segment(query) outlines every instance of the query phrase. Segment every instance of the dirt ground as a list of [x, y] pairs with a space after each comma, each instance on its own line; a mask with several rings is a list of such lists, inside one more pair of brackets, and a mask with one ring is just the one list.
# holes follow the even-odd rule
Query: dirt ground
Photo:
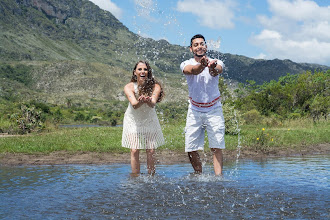
[[[0, 154], [0, 165], [6, 166], [29, 165], [49, 165], [72, 164], [110, 164], [119, 163], [130, 164], [130, 157], [129, 153], [110, 153], [88, 152], [71, 153], [63, 151], [59, 151], [57, 152], [53, 152], [49, 154], [33, 154], [11, 153], [6, 153]], [[301, 147], [299, 151], [286, 150], [275, 152], [262, 153], [251, 150], [248, 150], [243, 147], [240, 152], [239, 159], [252, 159], [273, 157], [294, 156], [305, 156], [319, 154], [328, 155], [330, 152], [330, 143], [308, 146]], [[182, 152], [177, 152], [166, 150], [156, 151], [156, 156], [157, 164], [167, 164], [190, 163], [186, 153]], [[223, 150], [224, 161], [236, 160], [237, 158], [238, 151], [233, 151]], [[210, 162], [212, 158], [210, 153], [201, 153], [200, 154], [202, 161]], [[145, 151], [140, 151], [140, 159], [141, 163], [146, 163], [146, 155]]]

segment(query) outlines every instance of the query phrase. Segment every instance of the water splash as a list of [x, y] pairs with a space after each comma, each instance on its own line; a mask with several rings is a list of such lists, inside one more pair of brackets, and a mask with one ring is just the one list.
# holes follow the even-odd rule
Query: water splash
[[182, 197], [182, 204], [185, 205], [186, 205], [186, 203], [183, 196], [183, 193], [180, 186], [178, 186], [180, 193]]
[[152, 18], [150, 16], [157, 8], [157, 2], [155, 2], [151, 0], [134, 0], [135, 6], [136, 12], [137, 10], [137, 15], [140, 16], [144, 17], [148, 19]]
[[211, 40], [206, 40], [208, 48], [208, 50], [211, 50], [220, 51], [221, 40], [219, 36], [217, 40], [209, 39]]
[[[241, 152], [241, 137], [239, 125], [237, 118], [237, 113], [235, 109], [234, 108], [234, 112], [237, 128], [236, 128], [237, 130], [238, 138], [237, 151], [236, 164], [238, 164], [238, 160], [240, 156]], [[236, 168], [237, 170], [237, 167]]]
[[[159, 4], [157, 0], [134, 0], [136, 14], [133, 18], [134, 32], [140, 36], [144, 38], [149, 38], [153, 35], [154, 40], [159, 40], [164, 39], [162, 40], [171, 41], [166, 36], [176, 36], [176, 39], [182, 39], [182, 42], [185, 43], [185, 39], [183, 39], [183, 31], [181, 25], [178, 21], [177, 16], [175, 10], [168, 11], [164, 11]], [[140, 39], [139, 42], [143, 47], [143, 39]], [[157, 33], [153, 33], [155, 28], [157, 29]], [[148, 48], [152, 50], [156, 48], [154, 48]]]

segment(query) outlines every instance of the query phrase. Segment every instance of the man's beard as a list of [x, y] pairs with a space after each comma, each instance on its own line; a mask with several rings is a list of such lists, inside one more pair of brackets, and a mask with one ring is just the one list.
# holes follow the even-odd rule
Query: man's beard
[[197, 57], [201, 58], [201, 57], [205, 56], [205, 53], [201, 55], [199, 55], [195, 53], [194, 55]]
[[200, 55], [196, 53], [194, 53], [194, 57], [195, 56], [200, 58], [206, 55], [206, 53], [207, 52], [203, 51], [204, 53]]

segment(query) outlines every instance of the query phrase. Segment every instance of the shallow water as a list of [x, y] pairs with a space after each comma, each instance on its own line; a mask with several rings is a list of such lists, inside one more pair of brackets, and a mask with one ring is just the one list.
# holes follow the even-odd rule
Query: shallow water
[[192, 169], [190, 164], [168, 165], [157, 165], [157, 176], [151, 177], [144, 174], [136, 178], [129, 176], [130, 166], [126, 164], [106, 165], [75, 165], [0, 167], [0, 219], [130, 219], [217, 219], [221, 218], [230, 219], [276, 219], [280, 218], [289, 219], [329, 219], [330, 196], [329, 189], [329, 166], [330, 156], [312, 156], [314, 157], [269, 159], [264, 161], [242, 160], [225, 165], [224, 177], [214, 177], [210, 166], [206, 165], [204, 174], [199, 176], [191, 175]]

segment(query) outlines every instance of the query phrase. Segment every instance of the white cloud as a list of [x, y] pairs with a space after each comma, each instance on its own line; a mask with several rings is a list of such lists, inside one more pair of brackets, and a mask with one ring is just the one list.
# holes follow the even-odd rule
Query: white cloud
[[269, 30], [265, 29], [267, 30], [263, 30], [257, 37], [256, 35], [256, 40], [268, 40], [268, 39], [272, 40], [276, 40], [281, 39], [281, 34], [275, 31]]
[[317, 21], [321, 19], [330, 19], [329, 7], [322, 7], [318, 6], [316, 2], [309, 0], [296, 0], [292, 1], [284, 0], [268, 0], [268, 2], [270, 6], [270, 10], [275, 14], [281, 17], [287, 18], [291, 20], [300, 21], [306, 21], [315, 20]]
[[100, 7], [102, 9], [110, 12], [118, 19], [120, 19], [122, 14], [122, 10], [115, 4], [110, 0], [89, 0], [92, 2], [96, 5]]
[[265, 59], [266, 57], [266, 55], [262, 53], [260, 53], [260, 54], [252, 58], [257, 59]]
[[256, 16], [263, 27], [263, 30], [258, 34], [251, 37], [250, 41], [254, 44], [261, 47], [267, 55], [263, 58], [271, 59], [275, 58], [286, 59], [290, 59], [297, 62], [304, 62], [325, 64], [330, 65], [330, 5], [327, 7], [320, 7], [316, 2], [308, 0], [268, 0], [269, 9], [272, 14], [270, 18], [264, 15]]
[[234, 9], [236, 5], [234, 1], [226, 0], [181, 0], [183, 1], [178, 1], [177, 6], [177, 10], [181, 12], [192, 13], [198, 17], [198, 22], [202, 25], [214, 29], [223, 29], [225, 28], [230, 29], [235, 27], [233, 20], [234, 18]]

